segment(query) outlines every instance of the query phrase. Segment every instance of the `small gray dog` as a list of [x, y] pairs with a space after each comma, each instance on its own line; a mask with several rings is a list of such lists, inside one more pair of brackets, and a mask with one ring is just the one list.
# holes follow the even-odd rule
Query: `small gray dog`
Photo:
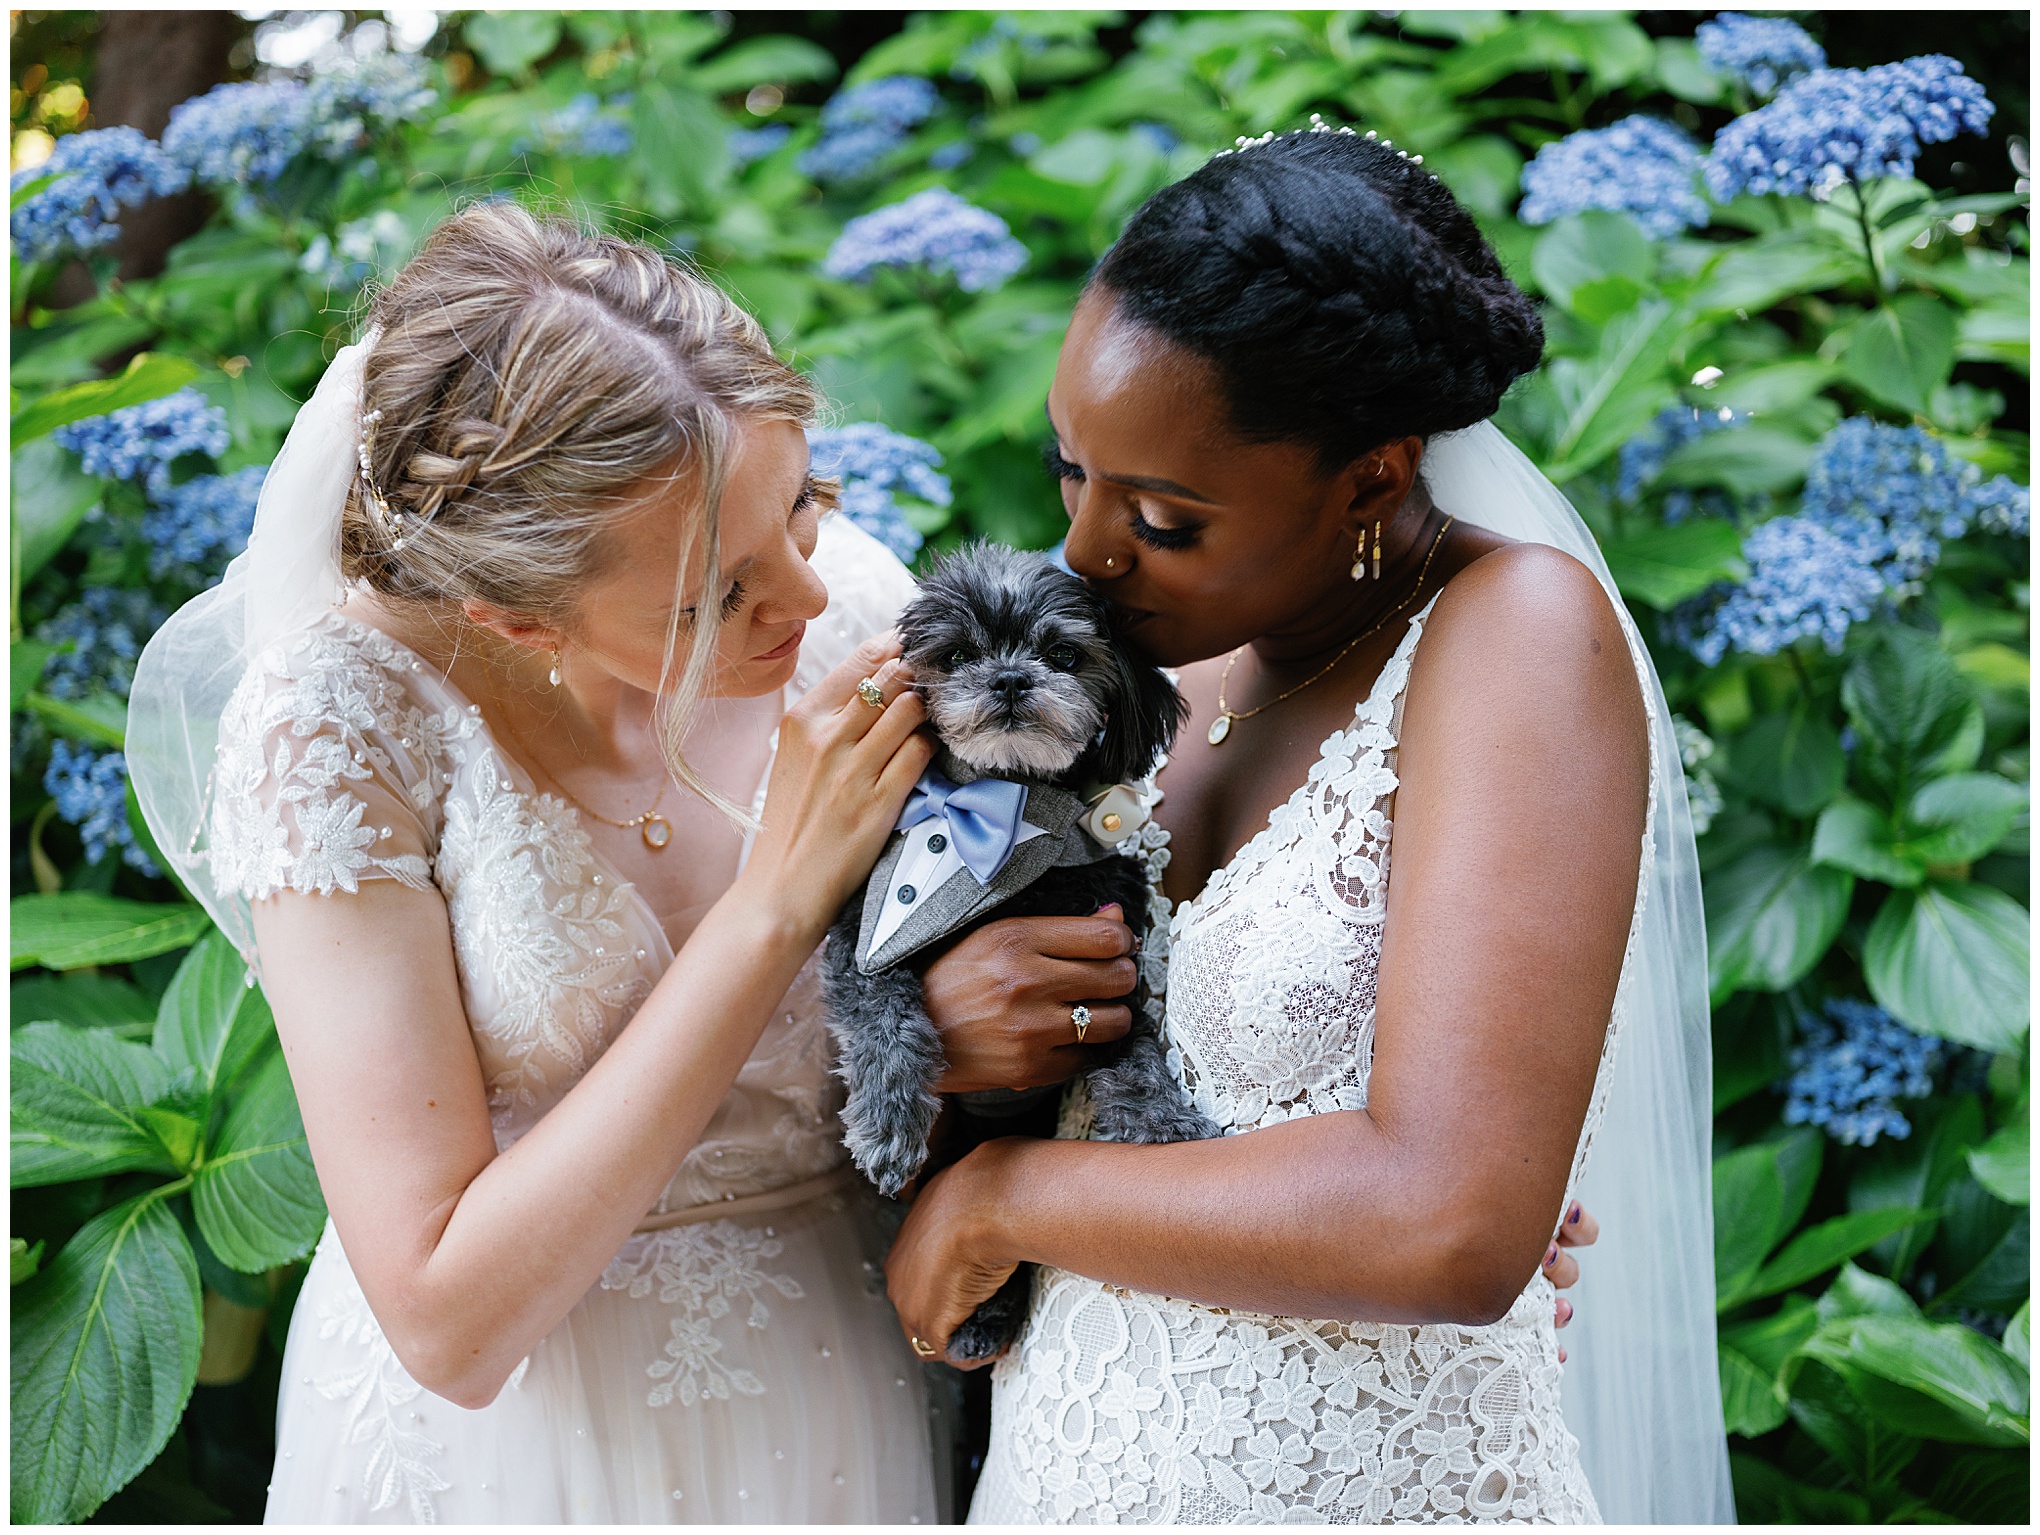
[[[941, 1042], [924, 1008], [921, 977], [931, 960], [978, 926], [1010, 916], [1087, 915], [1116, 902], [1138, 934], [1145, 926], [1148, 888], [1140, 863], [1115, 850], [1137, 812], [1123, 787], [1150, 774], [1180, 725], [1185, 706], [1164, 672], [1130, 652], [1110, 606], [1081, 581], [1035, 555], [981, 543], [940, 561], [900, 618], [903, 646], [940, 747], [863, 892], [846, 906], [828, 938], [821, 980], [848, 1092], [845, 1141], [858, 1167], [890, 1197], [922, 1170], [941, 1100], [932, 1088], [946, 1067]], [[1165, 1064], [1163, 1046], [1135, 991], [1134, 1028], [1088, 1072], [1098, 1138], [1142, 1144], [1206, 1138], [1218, 1129], [1193, 1107]], [[1025, 1265], [948, 1340], [956, 1358], [991, 1358], [1016, 1336], [1027, 1307], [1031, 1270]]]

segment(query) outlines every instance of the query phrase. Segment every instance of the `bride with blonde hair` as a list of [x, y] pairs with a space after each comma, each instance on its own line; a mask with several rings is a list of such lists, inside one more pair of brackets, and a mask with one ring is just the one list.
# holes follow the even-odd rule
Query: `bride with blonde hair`
[[846, 1164], [810, 958], [846, 894], [865, 876], [930, 751], [887, 630], [912, 580], [875, 542], [828, 510], [802, 435], [819, 402], [750, 318], [711, 285], [645, 248], [488, 203], [447, 221], [374, 305], [366, 338], [340, 352], [266, 480], [253, 540], [221, 585], [184, 608], [147, 648], [134, 687], [131, 757], [140, 801], [179, 875], [242, 948], [270, 997], [331, 1218], [291, 1320], [270, 1521], [925, 1521], [937, 1515], [928, 1394], [874, 1275], [882, 1247]]

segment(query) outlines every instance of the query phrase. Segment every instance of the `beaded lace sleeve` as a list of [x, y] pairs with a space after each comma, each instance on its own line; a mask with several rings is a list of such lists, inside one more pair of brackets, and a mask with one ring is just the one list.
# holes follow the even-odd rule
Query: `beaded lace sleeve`
[[450, 747], [477, 724], [451, 700], [436, 705], [424, 696], [432, 681], [409, 652], [375, 630], [330, 614], [267, 650], [248, 670], [222, 717], [207, 849], [217, 885], [253, 901], [284, 891], [312, 893], [356, 892], [364, 879], [393, 879], [417, 889], [430, 888]]

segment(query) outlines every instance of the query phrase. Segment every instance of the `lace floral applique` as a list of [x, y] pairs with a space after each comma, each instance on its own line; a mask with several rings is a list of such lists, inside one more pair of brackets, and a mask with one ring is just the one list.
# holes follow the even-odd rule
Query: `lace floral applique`
[[663, 1358], [652, 1361], [645, 1373], [656, 1382], [646, 1399], [655, 1408], [677, 1399], [688, 1408], [711, 1399], [728, 1400], [734, 1394], [760, 1396], [766, 1388], [753, 1372], [728, 1365], [719, 1357], [724, 1344], [712, 1325], [738, 1305], [745, 1306], [747, 1326], [763, 1329], [771, 1318], [763, 1295], [768, 1289], [787, 1299], [804, 1299], [804, 1288], [789, 1275], [766, 1273], [764, 1261], [781, 1256], [785, 1245], [761, 1229], [721, 1220], [641, 1234], [630, 1239], [600, 1277], [602, 1289], [623, 1291], [636, 1300], [655, 1295], [662, 1304], [680, 1306], [682, 1314], [672, 1319]]
[[443, 1455], [445, 1447], [421, 1431], [422, 1415], [412, 1406], [424, 1389], [403, 1369], [351, 1272], [342, 1287], [320, 1308], [318, 1337], [329, 1340], [336, 1337], [361, 1351], [355, 1366], [320, 1376], [312, 1383], [324, 1398], [347, 1404], [347, 1442], [370, 1445], [360, 1488], [371, 1512], [383, 1512], [403, 1505], [411, 1522], [437, 1523], [432, 1494], [448, 1490], [449, 1485], [428, 1462]]
[[471, 796], [448, 797], [437, 871], [464, 971], [489, 975], [501, 1006], [473, 1021], [474, 1031], [501, 1046], [512, 1062], [490, 1079], [490, 1111], [500, 1141], [519, 1107], [536, 1108], [539, 1094], [552, 1085], [539, 1052], [549, 1053], [573, 1082], [606, 1047], [611, 1032], [650, 992], [623, 922], [633, 890], [596, 872], [592, 842], [570, 806], [551, 794], [529, 796], [516, 792], [492, 749], [476, 757]]
[[420, 853], [373, 851], [389, 833], [364, 822], [368, 803], [357, 789], [382, 774], [386, 784], [409, 780], [412, 808], [421, 811], [443, 792], [451, 744], [475, 733], [480, 722], [456, 709], [434, 710], [420, 704], [403, 679], [420, 664], [380, 631], [330, 615], [267, 651], [243, 679], [223, 714], [208, 843], [216, 883], [256, 901], [284, 889], [310, 893], [355, 892], [363, 876], [388, 876], [414, 888], [430, 888], [430, 865]]

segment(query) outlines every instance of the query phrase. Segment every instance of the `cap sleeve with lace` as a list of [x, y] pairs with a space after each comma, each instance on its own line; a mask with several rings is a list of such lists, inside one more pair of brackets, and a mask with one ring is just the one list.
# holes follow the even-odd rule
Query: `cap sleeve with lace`
[[824, 517], [819, 524], [817, 545], [810, 563], [829, 591], [827, 610], [809, 625], [792, 686], [795, 695], [803, 694], [844, 661], [861, 641], [892, 627], [917, 588], [913, 575], [889, 550], [839, 512]]
[[283, 891], [324, 894], [357, 891], [362, 880], [393, 879], [413, 888], [430, 889], [453, 746], [480, 726], [408, 651], [372, 628], [328, 613], [310, 627], [285, 637], [251, 664], [222, 716], [208, 842], [216, 886], [253, 902]]

